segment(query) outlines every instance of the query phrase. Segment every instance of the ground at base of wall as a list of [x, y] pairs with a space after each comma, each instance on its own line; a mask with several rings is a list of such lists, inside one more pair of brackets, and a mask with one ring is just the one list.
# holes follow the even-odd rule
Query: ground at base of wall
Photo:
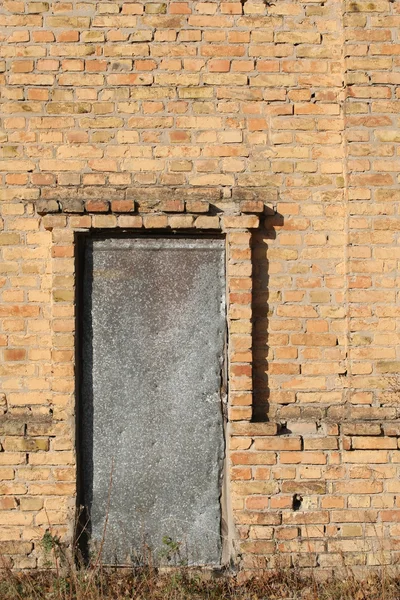
[[383, 567], [373, 573], [362, 575], [348, 569], [343, 573], [336, 573], [334, 577], [326, 573], [325, 578], [321, 572], [305, 574], [294, 569], [263, 573], [256, 576], [244, 573], [244, 577], [236, 576], [204, 577], [201, 573], [179, 567], [168, 572], [160, 573], [150, 567], [135, 572], [118, 569], [105, 570], [96, 565], [91, 570], [66, 570], [59, 564], [58, 569], [16, 573], [4, 567], [0, 575], [0, 596], [2, 600], [91, 600], [221, 600], [380, 600], [397, 600], [400, 596], [400, 577], [395, 575], [393, 571]]

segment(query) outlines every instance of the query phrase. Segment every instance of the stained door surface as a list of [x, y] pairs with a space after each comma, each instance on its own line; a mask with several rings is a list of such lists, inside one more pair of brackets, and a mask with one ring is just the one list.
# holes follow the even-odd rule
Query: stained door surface
[[151, 552], [154, 560], [169, 558], [191, 564], [219, 565], [221, 561], [221, 483], [225, 449], [221, 404], [223, 363], [225, 336], [225, 296], [224, 243], [222, 239], [162, 238], [87, 238], [83, 250], [80, 419], [80, 448], [81, 501], [89, 512], [90, 548], [94, 551], [103, 543], [102, 562], [122, 564], [143, 561], [143, 555]]

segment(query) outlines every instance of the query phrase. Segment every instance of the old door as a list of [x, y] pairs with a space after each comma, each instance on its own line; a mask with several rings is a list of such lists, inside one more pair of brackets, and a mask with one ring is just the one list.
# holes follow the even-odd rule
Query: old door
[[225, 334], [225, 256], [223, 240], [214, 238], [166, 237], [88, 237], [83, 248], [80, 419], [79, 457], [81, 480], [81, 501], [87, 508], [89, 515], [90, 546], [94, 552], [104, 540], [102, 562], [122, 564], [141, 561], [152, 552], [152, 560], [164, 559], [199, 565], [219, 565], [221, 561], [221, 482], [225, 450], [221, 404]]

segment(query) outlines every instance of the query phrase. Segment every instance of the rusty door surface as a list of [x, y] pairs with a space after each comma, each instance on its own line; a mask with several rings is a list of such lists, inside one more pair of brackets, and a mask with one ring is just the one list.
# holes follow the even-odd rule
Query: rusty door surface
[[95, 552], [104, 536], [103, 562], [121, 564], [143, 562], [145, 553], [152, 552], [152, 560], [200, 565], [219, 565], [221, 561], [221, 487], [225, 448], [221, 404], [225, 335], [225, 253], [223, 240], [214, 238], [165, 237], [157, 238], [92, 237], [86, 239], [83, 254], [80, 419], [79, 459], [81, 480], [81, 501], [87, 508], [89, 515], [90, 547]]

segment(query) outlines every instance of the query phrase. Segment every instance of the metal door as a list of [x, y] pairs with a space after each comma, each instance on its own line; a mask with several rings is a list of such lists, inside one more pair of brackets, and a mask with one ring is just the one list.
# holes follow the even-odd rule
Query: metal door
[[153, 560], [178, 560], [191, 565], [219, 565], [221, 561], [221, 484], [225, 450], [222, 408], [225, 331], [225, 259], [224, 240], [215, 238], [155, 237], [88, 237], [84, 243], [82, 279], [82, 307], [80, 419], [79, 457], [81, 481], [81, 501], [89, 512], [90, 546], [94, 551], [103, 545], [102, 558], [104, 563], [124, 564], [143, 561], [151, 552]]

